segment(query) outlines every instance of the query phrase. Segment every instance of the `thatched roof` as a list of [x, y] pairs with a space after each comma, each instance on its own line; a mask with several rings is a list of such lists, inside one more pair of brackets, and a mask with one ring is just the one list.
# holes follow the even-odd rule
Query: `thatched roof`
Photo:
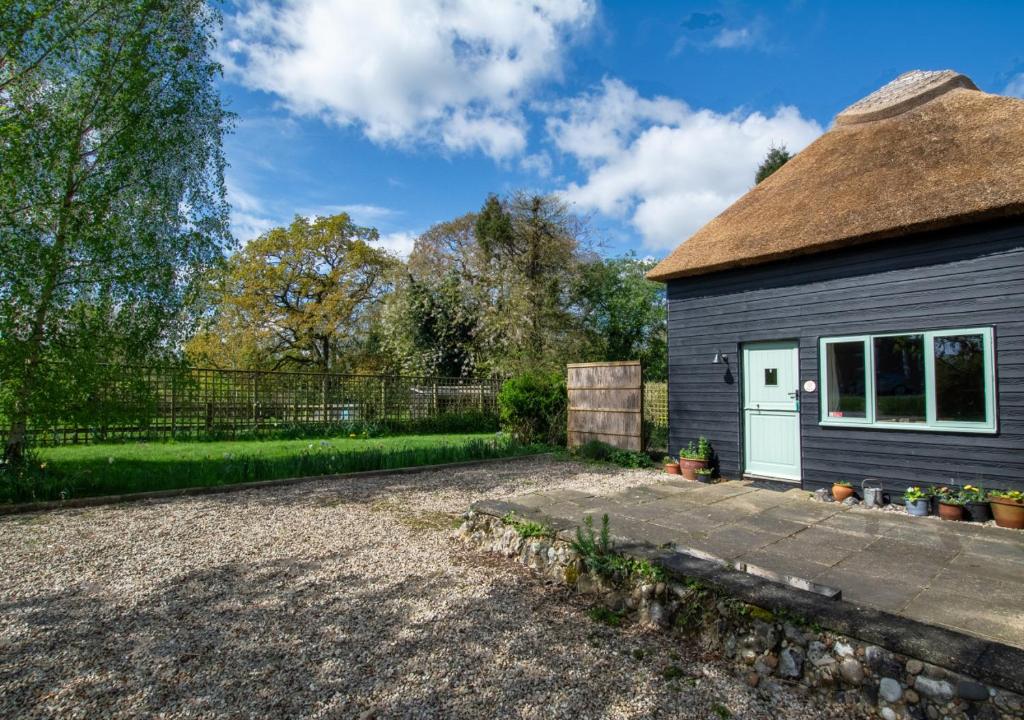
[[928, 73], [917, 71], [904, 75], [839, 114], [834, 127], [690, 237], [647, 275], [659, 281], [760, 263], [998, 217], [1024, 215], [1024, 100], [982, 93], [964, 76], [948, 71]]

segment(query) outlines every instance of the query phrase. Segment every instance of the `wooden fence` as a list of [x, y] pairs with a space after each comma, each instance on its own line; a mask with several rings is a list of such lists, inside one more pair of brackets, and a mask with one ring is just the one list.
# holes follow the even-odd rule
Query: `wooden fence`
[[446, 415], [475, 413], [496, 421], [500, 380], [294, 372], [239, 371], [204, 368], [124, 368], [104, 374], [104, 379], [82, 389], [70, 388], [65, 403], [44, 423], [36, 422], [29, 428], [35, 443], [47, 445], [133, 439], [189, 438], [205, 435], [230, 436], [242, 433], [291, 426], [343, 425], [360, 421], [410, 425]]
[[598, 440], [622, 449], [641, 451], [645, 448], [643, 426], [643, 381], [640, 361], [586, 363], [568, 364], [567, 369], [568, 409], [568, 446], [574, 447], [593, 440]]

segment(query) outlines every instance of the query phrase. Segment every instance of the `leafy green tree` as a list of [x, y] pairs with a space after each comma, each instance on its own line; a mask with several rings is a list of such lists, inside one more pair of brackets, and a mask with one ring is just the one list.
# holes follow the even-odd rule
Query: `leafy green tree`
[[188, 345], [189, 355], [199, 363], [209, 363], [222, 367], [280, 369], [286, 367], [309, 367], [322, 371], [363, 369], [364, 350], [382, 299], [391, 289], [391, 275], [399, 261], [374, 244], [378, 239], [377, 230], [355, 225], [346, 213], [333, 216], [310, 219], [297, 216], [289, 227], [274, 228], [251, 242], [229, 260], [227, 272], [220, 281], [220, 299], [209, 328], [195, 337]]
[[221, 67], [210, 58], [219, 18], [204, 0], [83, 0], [59, 2], [0, 2], [0, 388], [8, 429], [4, 457], [16, 461], [24, 455], [28, 422], [44, 423], [48, 407], [68, 388], [85, 381], [105, 361], [138, 362], [173, 353], [196, 317], [190, 312], [200, 272], [219, 261], [229, 245], [221, 144], [228, 120], [215, 86]]
[[586, 230], [585, 222], [573, 214], [563, 202], [555, 197], [516, 191], [503, 200], [490, 196], [479, 215], [476, 228], [478, 241], [487, 259], [493, 303], [485, 323], [489, 338], [495, 347], [501, 347], [501, 362], [496, 365], [505, 374], [538, 367], [553, 369], [563, 364], [578, 332], [578, 322], [571, 309], [571, 294], [574, 275], [577, 271]]
[[784, 145], [776, 146], [773, 144], [770, 148], [766, 156], [757, 169], [755, 175], [755, 184], [758, 184], [775, 172], [794, 156], [788, 151]]
[[647, 280], [645, 275], [655, 265], [655, 261], [638, 259], [633, 253], [619, 258], [598, 259], [583, 265], [577, 279], [576, 294], [584, 327], [588, 338], [587, 355], [580, 360], [595, 361], [641, 360], [646, 375], [649, 379], [664, 380], [667, 375], [666, 325], [667, 307], [664, 285]]
[[487, 355], [483, 342], [483, 321], [488, 294], [487, 264], [476, 241], [474, 230], [477, 215], [471, 214], [434, 225], [418, 238], [403, 272], [398, 274], [395, 291], [387, 297], [378, 327], [384, 350], [392, 368], [407, 373], [430, 376], [467, 376], [486, 375], [486, 369], [481, 366]]

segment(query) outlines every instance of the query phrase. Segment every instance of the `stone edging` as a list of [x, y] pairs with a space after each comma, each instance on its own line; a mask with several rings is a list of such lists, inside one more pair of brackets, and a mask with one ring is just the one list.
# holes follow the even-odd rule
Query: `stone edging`
[[439, 464], [353, 472], [349, 473], [288, 478], [213, 486], [207, 486], [94, 497], [74, 498], [63, 501], [43, 501], [0, 505], [0, 516], [45, 511], [91, 507], [112, 504], [190, 496], [238, 492], [248, 490], [287, 486], [314, 481], [361, 479], [400, 474], [414, 474], [451, 469], [470, 468], [494, 463], [537, 458], [551, 458], [555, 453], [538, 453], [534, 454], [483, 459]]
[[[851, 704], [887, 720], [902, 718], [985, 718], [1024, 719], [1024, 650], [785, 586], [714, 562], [617, 538], [616, 550], [626, 556], [649, 561], [668, 572], [669, 582], [617, 588], [588, 572], [570, 545], [574, 529], [529, 509], [497, 500], [475, 504], [456, 536], [478, 548], [502, 554], [582, 592], [595, 593], [604, 605], [632, 613], [644, 624], [669, 630], [680, 616], [692, 616], [694, 603], [701, 597], [700, 626], [691, 630], [705, 649], [718, 652], [745, 670], [751, 685], [783, 682]], [[534, 522], [546, 522], [557, 532], [553, 538], [524, 538], [500, 519], [510, 512]], [[707, 589], [707, 596], [693, 594], [695, 584]]]

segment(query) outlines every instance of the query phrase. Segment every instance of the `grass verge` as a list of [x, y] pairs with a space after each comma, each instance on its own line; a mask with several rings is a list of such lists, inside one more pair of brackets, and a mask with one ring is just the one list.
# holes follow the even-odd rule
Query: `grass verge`
[[41, 449], [24, 469], [0, 471], [0, 504], [212, 486], [288, 478], [396, 468], [536, 454], [550, 449], [543, 446], [523, 445], [507, 437], [482, 433], [372, 438], [350, 437], [308, 440], [160, 443], [72, 446]]

